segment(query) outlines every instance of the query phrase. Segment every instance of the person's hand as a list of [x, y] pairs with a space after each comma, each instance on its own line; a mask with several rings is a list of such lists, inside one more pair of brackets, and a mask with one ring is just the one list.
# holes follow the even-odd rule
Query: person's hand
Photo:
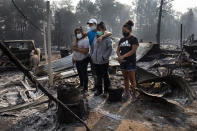
[[78, 51], [78, 47], [76, 46], [77, 47], [73, 47], [74, 52], [75, 51]]
[[76, 62], [74, 58], [72, 58], [72, 63], [75, 64], [75, 62]]
[[117, 58], [118, 62], [121, 64], [123, 61], [119, 58]]
[[97, 42], [100, 43], [101, 43], [101, 42], [103, 38], [103, 36], [101, 36], [97, 38]]
[[124, 56], [120, 56], [119, 58], [122, 62], [125, 58]]
[[120, 63], [122, 63], [122, 62], [119, 57], [115, 59]]
[[73, 45], [73, 48], [77, 48], [79, 46], [77, 45]]
[[121, 56], [117, 58], [118, 62], [121, 63], [124, 61], [124, 56]]

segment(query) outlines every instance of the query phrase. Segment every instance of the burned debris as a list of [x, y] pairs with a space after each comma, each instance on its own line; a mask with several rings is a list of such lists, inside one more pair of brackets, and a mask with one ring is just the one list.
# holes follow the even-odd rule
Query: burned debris
[[0, 130], [17, 131], [41, 130], [46, 131], [61, 130], [78, 131], [103, 131], [107, 130], [127, 131], [132, 130], [136, 131], [165, 130], [197, 130], [197, 43], [195, 36], [197, 27], [194, 23], [197, 21], [196, 8], [190, 9], [185, 13], [178, 13], [172, 8], [173, 2], [166, 0], [154, 1], [142, 0], [136, 0], [129, 6], [115, 0], [97, 0], [93, 3], [92, 0], [81, 0], [74, 10], [71, 1], [66, 0], [54, 1], [51, 6], [49, 1], [39, 0], [41, 1], [12, 0], [8, 2], [4, 0], [0, 3], [0, 99]]
[[196, 52], [197, 54], [197, 40], [194, 40], [194, 34], [191, 35], [191, 37], [190, 35], [186, 41], [185, 40], [183, 45], [184, 51], [186, 51], [187, 52], [189, 56], [188, 57], [195, 60], [196, 61], [197, 60], [195, 56], [197, 55]]
[[74, 113], [73, 112], [73, 111], [68, 108], [63, 102], [56, 98], [40, 84], [40, 82], [35, 79], [35, 75], [34, 77], [32, 73], [31, 75], [31, 72], [19, 61], [17, 57], [13, 55], [13, 54], [6, 46], [2, 41], [0, 44], [0, 47], [4, 54], [8, 56], [11, 61], [24, 73], [24, 75], [28, 77], [30, 81], [34, 83], [38, 89], [39, 88], [46, 96], [48, 96], [49, 99], [52, 100], [58, 104], [62, 107], [63, 107], [64, 110], [68, 110], [68, 112], [72, 114], [73, 117], [77, 119], [84, 124], [88, 131], [89, 129], [85, 122], [81, 119]]
[[[148, 96], [158, 100], [162, 99], [167, 102], [172, 103], [181, 107], [190, 105], [196, 98], [196, 92], [182, 77], [171, 74], [161, 75], [162, 70], [151, 70], [157, 68], [166, 67], [166, 69], [171, 70], [173, 64], [166, 62], [162, 64], [155, 66], [155, 63], [150, 65], [149, 58], [143, 59], [152, 49], [154, 46], [154, 44], [149, 43], [150, 48], [147, 48], [147, 50], [143, 50], [144, 48], [138, 48], [142, 51], [138, 51], [137, 56], [140, 66], [142, 62], [149, 64], [149, 67], [138, 67], [136, 76], [138, 85], [137, 91], [142, 95]], [[62, 102], [80, 118], [82, 119], [87, 118], [89, 110], [96, 108], [92, 105], [89, 104], [96, 100], [95, 99], [91, 100], [89, 97], [87, 100], [81, 94], [79, 90], [74, 87], [78, 86], [69, 81], [63, 82], [65, 78], [71, 78], [76, 76], [76, 72], [72, 69], [73, 67], [71, 60], [71, 56], [68, 56], [53, 62], [53, 70], [58, 74], [55, 77], [57, 92], [57, 98]], [[39, 105], [50, 102], [50, 99], [57, 99], [50, 96], [49, 98], [43, 95], [46, 93], [49, 94], [43, 90], [44, 92], [35, 93], [38, 91], [34, 89], [36, 88], [31, 88], [32, 84], [31, 84], [26, 80], [20, 81], [20, 85], [23, 85], [26, 90], [24, 93], [19, 93], [23, 101], [20, 105], [6, 106], [0, 109], [0, 113], [13, 112], [19, 110], [23, 110], [27, 108]], [[61, 104], [57, 104], [56, 110], [55, 117], [59, 123], [68, 123], [76, 121], [75, 115], [70, 114], [70, 112], [65, 110]], [[121, 102], [123, 90], [121, 83], [114, 82], [109, 90], [109, 95], [107, 100], [112, 104], [115, 102]], [[118, 72], [119, 72], [119, 68], [116, 61], [112, 57], [110, 69], [110, 73], [113, 77], [110, 78], [119, 81], [122, 79]], [[117, 119], [112, 114], [106, 114], [103, 110], [99, 109], [99, 112], [111, 118]], [[47, 72], [47, 65], [39, 67], [39, 71], [43, 71]], [[31, 76], [30, 79], [36, 80], [33, 76], [24, 70], [26, 74]], [[47, 79], [41, 77], [38, 81], [46, 81]], [[42, 86], [39, 84], [37, 84], [33, 87]], [[144, 43], [139, 45], [140, 47], [145, 45]], [[174, 66], [173, 70], [174, 70], [180, 67], [178, 66], [175, 68]], [[29, 101], [30, 98], [34, 101]], [[62, 73], [58, 73], [58, 72], [64, 71]], [[59, 127], [55, 126], [54, 129]], [[55, 94], [52, 93], [55, 97], [56, 92]], [[67, 62], [67, 64], [64, 63]]]
[[[5, 40], [3, 41], [4, 43], [17, 58], [22, 62], [25, 66], [30, 67], [31, 61], [31, 57], [33, 56], [33, 52], [39, 48], [36, 48], [35, 44], [33, 40]], [[10, 69], [15, 67], [16, 70], [16, 68], [10, 60], [9, 62], [9, 58], [2, 53], [0, 57], [1, 57], [1, 61], [0, 65], [2, 69], [3, 72], [3, 69], [10, 68]], [[39, 59], [43, 58], [42, 57], [39, 52]]]
[[[86, 102], [82, 97], [80, 90], [75, 88], [76, 85], [62, 84], [57, 87], [57, 98], [61, 101], [68, 106], [68, 108], [72, 110], [75, 114], [81, 118], [81, 119], [88, 114], [88, 106]], [[62, 123], [71, 123], [76, 121], [76, 119], [69, 111], [65, 111], [65, 109], [59, 104], [58, 103], [57, 117], [59, 122]]]

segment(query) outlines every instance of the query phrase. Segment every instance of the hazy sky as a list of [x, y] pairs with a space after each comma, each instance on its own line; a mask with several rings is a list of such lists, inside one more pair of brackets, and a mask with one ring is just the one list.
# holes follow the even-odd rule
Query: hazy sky
[[[173, 4], [173, 8], [177, 11], [184, 12], [186, 12], [188, 8], [195, 7], [197, 7], [197, 0], [174, 0]], [[131, 4], [132, 0], [116, 0], [118, 1], [125, 4]], [[77, 5], [77, 3], [81, 0], [72, 0], [73, 4], [73, 5]], [[49, 0], [52, 1], [60, 1], [58, 0]], [[96, 1], [94, 0], [93, 0], [91, 1]]]

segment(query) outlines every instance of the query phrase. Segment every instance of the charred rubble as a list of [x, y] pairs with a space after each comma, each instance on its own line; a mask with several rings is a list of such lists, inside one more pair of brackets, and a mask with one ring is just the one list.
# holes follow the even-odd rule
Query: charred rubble
[[[108, 98], [93, 98], [91, 91], [85, 96], [81, 94], [79, 89], [77, 89], [77, 74], [73, 67], [70, 55], [64, 57], [53, 62], [52, 63], [52, 68], [55, 74], [55, 88], [53, 89], [47, 87], [48, 78], [46, 75], [42, 76], [42, 74], [47, 74], [48, 65], [47, 64], [40, 66], [37, 72], [33, 74], [22, 65], [12, 54], [8, 49], [7, 53], [4, 49], [4, 52], [10, 59], [27, 77], [23, 81], [23, 76], [16, 81], [13, 81], [2, 86], [0, 93], [6, 94], [1, 97], [1, 103], [9, 102], [9, 93], [13, 91], [11, 88], [9, 92], [6, 87], [18, 86], [15, 91], [16, 93], [13, 101], [18, 101], [7, 104], [4, 104], [0, 109], [0, 116], [5, 118], [6, 115], [10, 117], [13, 113], [17, 112], [41, 105], [46, 105], [36, 114], [27, 115], [25, 119], [21, 119], [9, 128], [11, 130], [16, 130], [20, 129], [25, 130], [31, 129], [46, 130], [53, 130], [74, 129], [74, 127], [81, 127], [82, 125], [89, 126], [87, 122], [89, 118], [87, 117], [93, 112], [97, 112], [105, 116], [109, 119], [112, 119], [116, 121], [121, 121], [124, 119], [129, 119], [121, 113], [118, 114], [115, 110], [111, 110], [111, 108], [120, 108], [124, 102], [120, 99], [123, 91], [123, 79], [121, 75], [117, 61], [115, 60], [113, 55], [110, 64], [110, 78], [112, 81], [112, 86], [109, 92]], [[188, 116], [182, 111], [192, 104], [196, 99], [197, 87], [191, 86], [191, 81], [196, 82], [196, 71], [197, 71], [195, 58], [193, 60], [193, 55], [185, 45], [183, 53], [177, 45], [175, 50], [170, 50], [167, 46], [159, 47], [159, 45], [151, 43], [141, 43], [137, 53], [138, 67], [136, 76], [137, 78], [137, 89], [142, 99], [138, 101], [134, 107], [138, 108], [142, 107], [147, 109], [152, 108], [155, 120], [150, 120], [150, 114], [137, 113], [148, 117], [148, 121], [152, 121], [156, 124], [168, 124], [171, 122], [172, 126], [180, 125], [188, 129], [196, 129], [195, 125], [187, 125], [188, 122], [183, 119]], [[91, 73], [89, 73], [90, 77], [89, 83], [91, 89], [93, 85]], [[162, 116], [166, 120], [161, 120], [157, 115], [163, 112]], [[175, 118], [165, 115], [169, 114], [173, 114], [174, 111]], [[5, 48], [2, 41], [0, 48]], [[196, 42], [192, 41], [192, 46]], [[185, 56], [185, 54], [190, 54], [190, 56]], [[129, 108], [134, 111], [132, 107], [126, 107]], [[105, 100], [107, 103], [102, 104]], [[135, 116], [134, 119], [138, 120]]]

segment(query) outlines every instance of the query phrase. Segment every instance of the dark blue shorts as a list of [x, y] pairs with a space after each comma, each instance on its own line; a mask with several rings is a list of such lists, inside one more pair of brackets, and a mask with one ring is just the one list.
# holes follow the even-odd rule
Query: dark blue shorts
[[120, 66], [121, 71], [122, 70], [131, 71], [135, 71], [136, 69], [136, 63], [134, 63], [126, 61], [126, 62], [121, 63]]

